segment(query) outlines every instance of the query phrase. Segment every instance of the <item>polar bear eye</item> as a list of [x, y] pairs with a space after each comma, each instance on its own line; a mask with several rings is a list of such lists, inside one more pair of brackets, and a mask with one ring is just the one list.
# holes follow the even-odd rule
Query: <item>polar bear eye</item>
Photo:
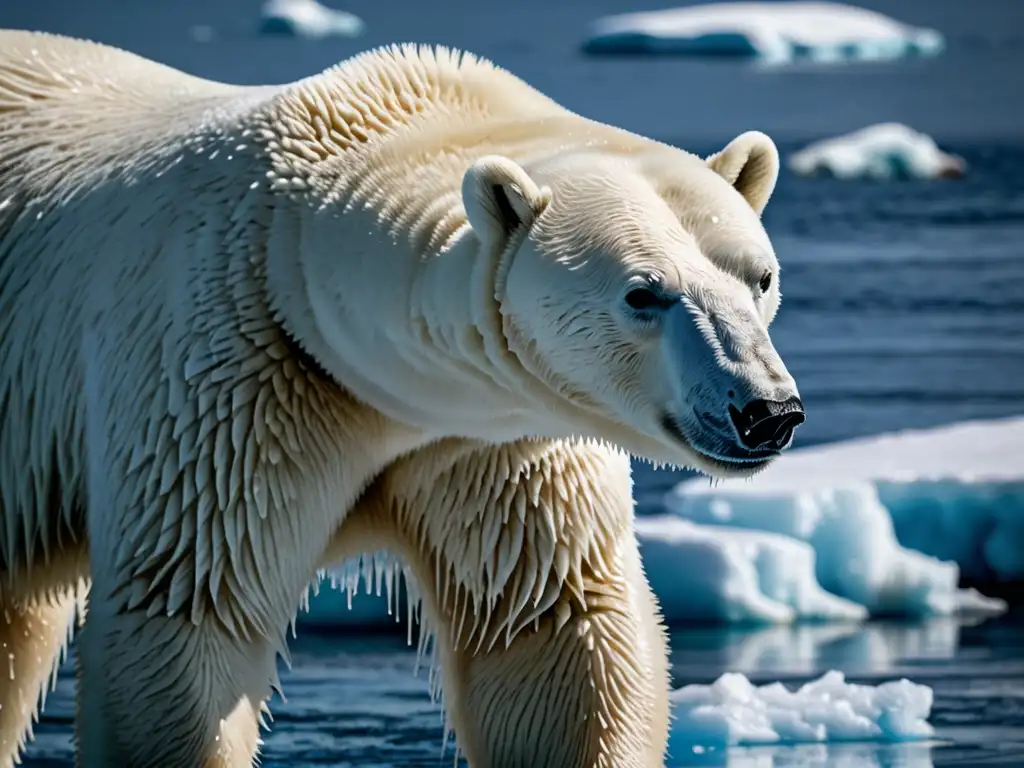
[[759, 284], [759, 288], [762, 294], [767, 293], [771, 286], [772, 278], [772, 274], [770, 271], [766, 271], [760, 279]]
[[635, 288], [626, 294], [625, 301], [630, 308], [637, 311], [648, 311], [668, 309], [672, 305], [673, 300], [660, 294], [649, 288]]

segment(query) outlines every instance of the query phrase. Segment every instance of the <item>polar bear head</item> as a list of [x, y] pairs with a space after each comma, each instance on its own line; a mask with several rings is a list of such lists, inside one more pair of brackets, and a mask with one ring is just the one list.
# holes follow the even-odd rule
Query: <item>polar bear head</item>
[[470, 226], [496, 258], [495, 296], [509, 350], [551, 395], [546, 412], [552, 431], [583, 432], [612, 441], [651, 461], [694, 467], [717, 476], [752, 474], [787, 447], [804, 414], [796, 386], [767, 333], [780, 302], [779, 265], [759, 217], [775, 187], [779, 164], [777, 150], [768, 136], [750, 131], [705, 160], [656, 142], [605, 142], [520, 163], [499, 155], [481, 158], [465, 173], [462, 195]]

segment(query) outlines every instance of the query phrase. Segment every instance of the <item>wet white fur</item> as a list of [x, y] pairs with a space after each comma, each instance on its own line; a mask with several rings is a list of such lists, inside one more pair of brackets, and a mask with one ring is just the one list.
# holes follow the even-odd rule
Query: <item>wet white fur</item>
[[[285, 631], [332, 535], [369, 481], [399, 456], [446, 436], [463, 435], [494, 443], [530, 436], [583, 434], [608, 439], [648, 458], [728, 472], [689, 446], [669, 440], [652, 420], [656, 406], [718, 391], [732, 381], [755, 394], [793, 387], [764, 330], [778, 303], [777, 279], [767, 297], [750, 292], [760, 270], [778, 268], [757, 218], [774, 185], [778, 159], [768, 138], [746, 133], [709, 161], [573, 115], [509, 74], [466, 54], [405, 47], [372, 52], [287, 87], [242, 88], [201, 80], [115, 49], [51, 35], [0, 31], [0, 608], [15, 609], [76, 601], [81, 580], [92, 578], [88, 623], [80, 638], [80, 758], [85, 765], [248, 765], [257, 742], [256, 717], [274, 679], [274, 654], [286, 652]], [[673, 277], [701, 315], [700, 363], [688, 369], [678, 350], [629, 333], [613, 322], [612, 307], [637, 263]], [[510, 231], [496, 201], [499, 189], [524, 225]], [[43, 681], [55, 658], [42, 658], [18, 680]], [[0, 737], [9, 730], [10, 707], [0, 711]], [[14, 617], [0, 632], [17, 632], [24, 622]], [[677, 392], [680, 370], [695, 384]], [[726, 378], [700, 390], [708, 373]]]

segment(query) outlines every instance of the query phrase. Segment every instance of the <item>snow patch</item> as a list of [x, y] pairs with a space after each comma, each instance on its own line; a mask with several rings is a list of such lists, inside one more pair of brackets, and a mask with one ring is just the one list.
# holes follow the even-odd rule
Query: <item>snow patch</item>
[[593, 53], [635, 53], [710, 56], [751, 57], [775, 64], [802, 59], [831, 63], [858, 60], [889, 60], [914, 55], [936, 56], [944, 47], [943, 35], [934, 30], [909, 26], [877, 12], [839, 3], [819, 2], [737, 2], [707, 4], [657, 11], [624, 14], [599, 18], [593, 25], [583, 50]]
[[267, 0], [262, 9], [261, 32], [273, 34], [284, 34], [313, 39], [324, 38], [333, 36], [356, 37], [364, 31], [364, 22], [356, 15], [324, 6], [314, 0]]
[[841, 179], [873, 179], [878, 180], [960, 178], [966, 173], [967, 165], [961, 157], [943, 152], [931, 137], [899, 123], [884, 123], [867, 127], [849, 134], [813, 143], [791, 156], [787, 164], [793, 172], [802, 176], [828, 176]]

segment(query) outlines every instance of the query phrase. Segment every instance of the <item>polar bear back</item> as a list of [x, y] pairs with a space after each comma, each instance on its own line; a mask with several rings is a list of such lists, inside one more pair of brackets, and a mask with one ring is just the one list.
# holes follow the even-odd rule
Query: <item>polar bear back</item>
[[145, 166], [172, 155], [192, 138], [252, 107], [254, 99], [266, 99], [276, 88], [243, 88], [202, 79], [125, 51], [96, 43], [51, 34], [0, 30], [0, 199], [16, 194], [44, 198], [95, 182], [100, 174], [114, 175], [130, 166]]

